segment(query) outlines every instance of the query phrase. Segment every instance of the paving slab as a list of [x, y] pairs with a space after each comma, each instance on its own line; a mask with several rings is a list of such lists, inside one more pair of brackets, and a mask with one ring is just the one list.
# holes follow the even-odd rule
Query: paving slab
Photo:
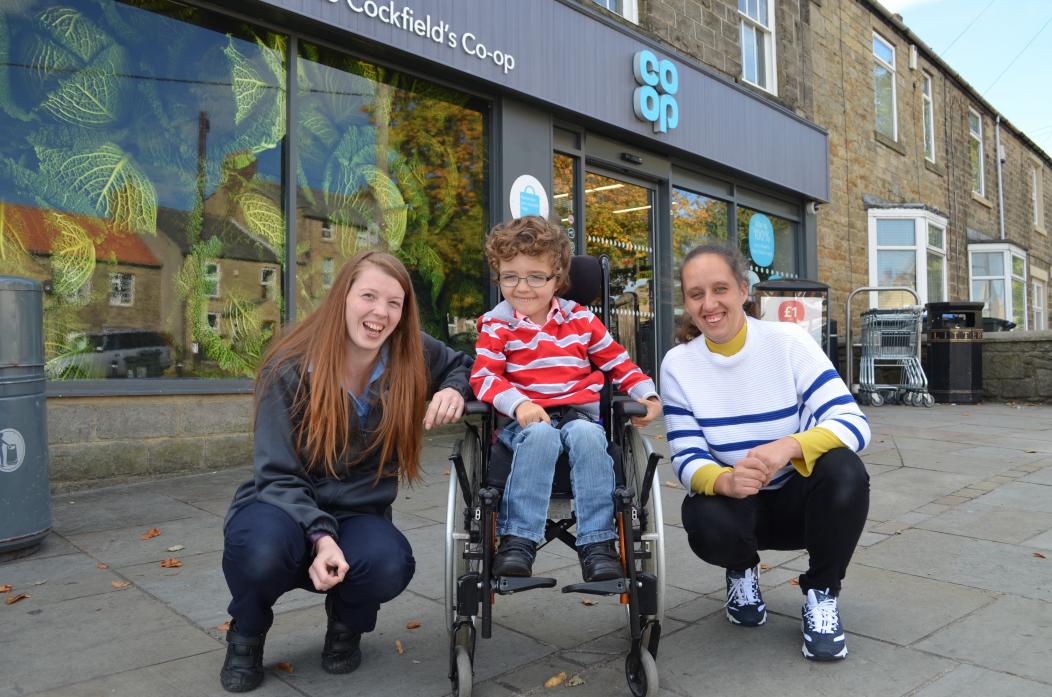
[[[174, 520], [152, 526], [139, 524], [129, 527], [70, 534], [68, 539], [80, 549], [103, 562], [120, 567], [159, 561], [167, 558], [188, 556], [223, 550], [222, 519], [217, 516], [199, 512], [195, 517]], [[157, 529], [160, 534], [147, 540], [142, 539], [144, 532], [151, 527]], [[179, 550], [169, 551], [169, 547], [183, 547]]]
[[1006, 596], [987, 606], [965, 619], [938, 632], [917, 644], [917, 648], [933, 653], [962, 660], [993, 670], [1007, 673], [1052, 685], [1052, 604], [1035, 600]]
[[1049, 486], [1052, 486], [1052, 466], [1049, 466], [1028, 475], [1022, 478], [1022, 481], [1030, 483], [1041, 484]]
[[957, 505], [944, 513], [915, 524], [918, 528], [981, 539], [1014, 544], [1023, 544], [1027, 540], [1052, 529], [1052, 513], [1033, 511], [1025, 511], [993, 505], [976, 500], [969, 503]]
[[115, 496], [112, 491], [79, 492], [52, 498], [52, 515], [54, 529], [67, 537], [73, 534], [142, 525], [142, 531], [173, 520], [192, 518], [200, 514], [200, 509], [166, 495], [154, 493], [129, 493], [126, 488], [122, 495]]
[[880, 476], [878, 487], [871, 482], [869, 518], [883, 521], [893, 519], [981, 479], [981, 476], [949, 473], [927, 469], [920, 469], [912, 467], [903, 467], [897, 470]]
[[1006, 483], [997, 489], [975, 499], [975, 502], [984, 505], [1015, 509], [1025, 511], [1052, 513], [1052, 496], [1048, 486], [1020, 481]]
[[32, 597], [22, 601], [15, 607], [23, 611], [48, 607], [68, 600], [113, 592], [112, 582], [123, 580], [110, 569], [98, 569], [96, 559], [79, 553], [35, 559], [25, 559], [0, 566], [0, 585], [6, 584], [12, 586], [11, 594], [29, 593]]
[[965, 664], [958, 667], [915, 693], [914, 697], [988, 697], [992, 695], [1011, 695], [1015, 697], [1052, 697], [1052, 686], [1035, 682], [1004, 673]]

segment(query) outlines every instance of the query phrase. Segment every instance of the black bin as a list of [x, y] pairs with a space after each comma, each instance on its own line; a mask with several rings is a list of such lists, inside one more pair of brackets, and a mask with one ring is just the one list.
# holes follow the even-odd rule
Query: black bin
[[927, 356], [924, 367], [928, 380], [928, 388], [936, 402], [973, 404], [982, 401], [982, 378], [983, 302], [956, 301], [927, 303]]

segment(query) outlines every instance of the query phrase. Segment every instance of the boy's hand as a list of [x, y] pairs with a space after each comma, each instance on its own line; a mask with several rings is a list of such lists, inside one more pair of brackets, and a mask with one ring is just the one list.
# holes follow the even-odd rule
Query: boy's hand
[[521, 427], [525, 428], [531, 424], [539, 422], [550, 423], [550, 418], [544, 408], [531, 401], [524, 401], [516, 408], [514, 416]]
[[637, 401], [645, 406], [647, 410], [646, 416], [632, 417], [631, 420], [634, 426], [641, 427], [646, 426], [655, 420], [662, 412], [662, 407], [660, 399], [654, 396]]

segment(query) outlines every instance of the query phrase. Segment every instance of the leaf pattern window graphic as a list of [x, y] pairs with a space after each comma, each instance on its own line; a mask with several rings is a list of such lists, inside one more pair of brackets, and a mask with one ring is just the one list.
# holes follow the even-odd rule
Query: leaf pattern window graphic
[[[107, 326], [127, 326], [159, 336], [174, 359], [146, 369], [149, 376], [251, 377], [284, 313], [281, 293], [260, 297], [260, 268], [283, 269], [285, 217], [281, 206], [283, 141], [286, 131], [286, 38], [238, 20], [166, 0], [68, 0], [58, 7], [47, 0], [21, 0], [0, 7], [0, 146], [0, 271], [50, 281], [54, 291], [45, 298], [46, 353], [52, 379], [90, 376], [85, 371], [67, 369], [82, 349], [71, 337], [99, 334]], [[208, 330], [208, 313], [236, 318], [227, 337]], [[205, 273], [206, 261], [231, 271], [220, 288], [214, 275]], [[121, 366], [104, 377], [140, 376], [142, 366]], [[134, 318], [121, 309], [133, 301], [137, 311]], [[135, 279], [115, 287], [114, 278], [131, 278]]]

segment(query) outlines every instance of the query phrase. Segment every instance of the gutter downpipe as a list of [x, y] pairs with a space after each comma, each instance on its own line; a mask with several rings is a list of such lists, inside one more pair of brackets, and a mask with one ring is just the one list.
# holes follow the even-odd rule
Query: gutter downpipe
[[1004, 207], [1003, 184], [1002, 165], [1003, 161], [1000, 134], [1000, 128], [1001, 114], [996, 115], [995, 130], [995, 138], [997, 173], [998, 193], [999, 227], [1000, 239], [1005, 240], [1005, 224]]

